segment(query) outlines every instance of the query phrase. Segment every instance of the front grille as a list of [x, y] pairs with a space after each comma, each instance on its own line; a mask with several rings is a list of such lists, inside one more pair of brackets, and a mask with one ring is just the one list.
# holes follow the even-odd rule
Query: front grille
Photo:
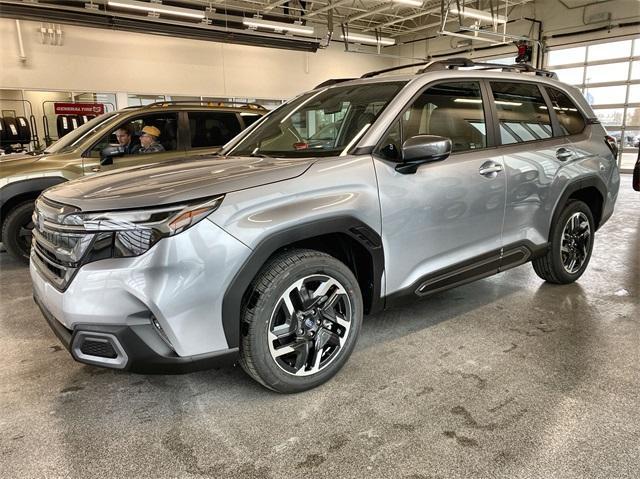
[[58, 227], [63, 228], [63, 216], [78, 210], [73, 207], [52, 202], [41, 197], [36, 201], [33, 218], [34, 227], [33, 232], [32, 258], [42, 273], [59, 289], [64, 289], [74, 276], [93, 240], [94, 234], [87, 234], [58, 231]]
[[117, 353], [109, 340], [105, 339], [92, 338], [88, 339], [84, 339], [80, 347], [80, 351], [84, 354], [90, 356], [94, 356], [111, 359], [115, 359], [117, 357]]

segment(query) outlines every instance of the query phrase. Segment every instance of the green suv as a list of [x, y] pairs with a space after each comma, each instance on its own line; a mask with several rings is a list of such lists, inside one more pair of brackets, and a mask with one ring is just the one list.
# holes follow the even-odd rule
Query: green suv
[[[43, 190], [57, 184], [84, 176], [115, 169], [194, 157], [217, 150], [267, 112], [261, 105], [237, 103], [162, 102], [142, 107], [132, 107], [99, 116], [71, 132], [44, 150], [23, 155], [10, 155], [0, 158], [0, 218], [1, 240], [10, 255], [28, 262], [31, 244], [33, 223], [31, 219], [35, 200]], [[148, 130], [156, 134], [154, 147], [145, 149], [141, 143], [141, 138]]]

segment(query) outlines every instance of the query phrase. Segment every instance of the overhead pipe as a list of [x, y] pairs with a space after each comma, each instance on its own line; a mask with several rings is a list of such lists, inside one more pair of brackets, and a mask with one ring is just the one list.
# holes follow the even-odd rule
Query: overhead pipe
[[26, 54], [25, 53], [23, 40], [21, 28], [20, 20], [16, 19], [15, 21], [18, 40], [19, 58], [21, 62], [25, 63], [27, 60]]

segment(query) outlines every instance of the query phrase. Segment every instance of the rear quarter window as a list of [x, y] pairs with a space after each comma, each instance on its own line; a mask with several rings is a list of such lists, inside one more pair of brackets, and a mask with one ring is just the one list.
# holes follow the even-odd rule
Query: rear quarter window
[[564, 92], [552, 87], [546, 87], [547, 92], [551, 100], [554, 111], [559, 122], [562, 136], [578, 134], [584, 130], [586, 123], [582, 115], [576, 106]]

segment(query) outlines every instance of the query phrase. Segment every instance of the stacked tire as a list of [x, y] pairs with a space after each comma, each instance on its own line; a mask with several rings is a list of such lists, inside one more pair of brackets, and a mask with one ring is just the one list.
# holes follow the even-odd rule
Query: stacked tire
[[75, 129], [79, 126], [79, 122], [76, 115], [59, 115], [56, 120], [57, 124], [57, 128], [58, 138], [61, 138]]
[[18, 142], [23, 145], [28, 145], [31, 141], [31, 132], [30, 125], [28, 121], [25, 117], [17, 117], [15, 120], [18, 133]]

